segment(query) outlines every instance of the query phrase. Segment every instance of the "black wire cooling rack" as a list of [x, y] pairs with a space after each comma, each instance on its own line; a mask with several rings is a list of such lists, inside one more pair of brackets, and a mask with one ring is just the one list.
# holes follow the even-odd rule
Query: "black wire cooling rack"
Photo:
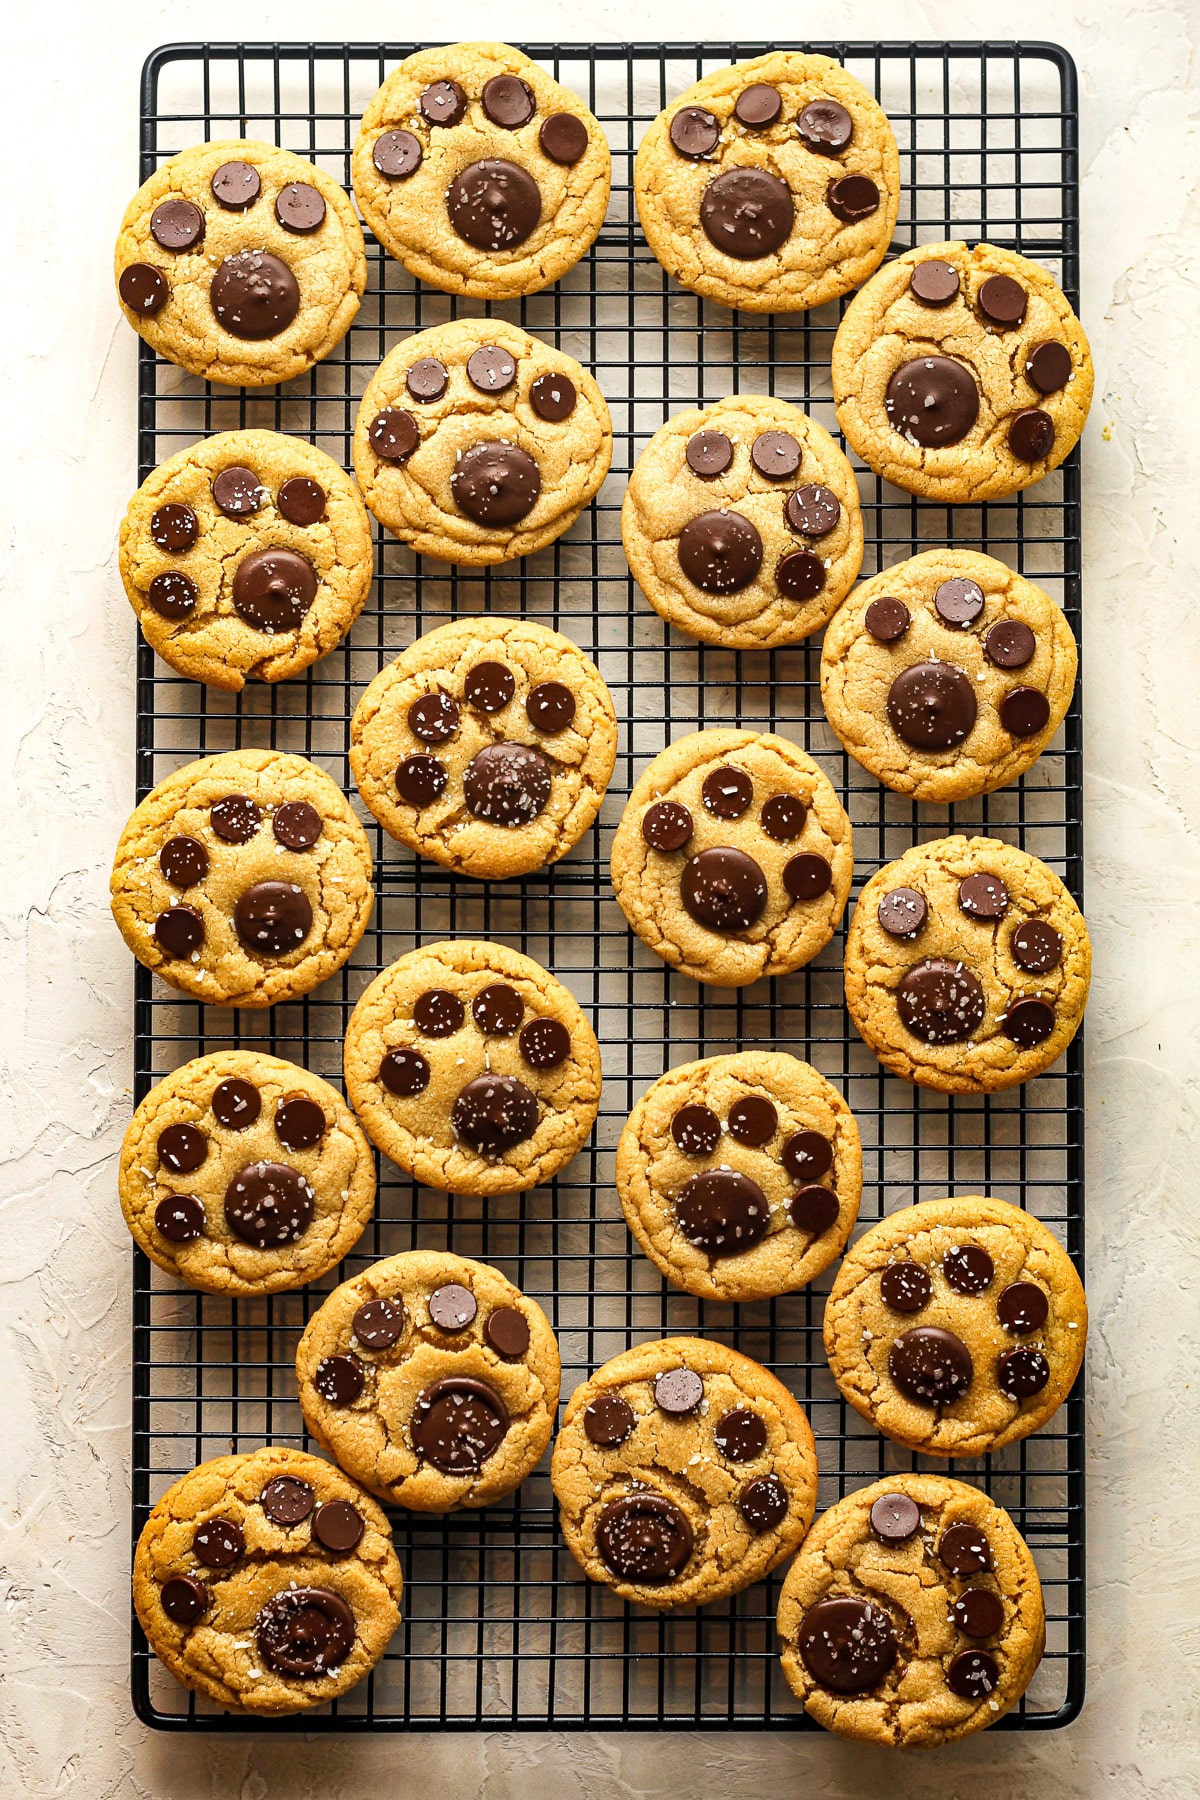
[[[292, 1371], [297, 1336], [329, 1287], [387, 1253], [438, 1245], [494, 1263], [545, 1307], [561, 1339], [565, 1397], [592, 1368], [631, 1343], [675, 1332], [726, 1340], [772, 1368], [805, 1402], [817, 1437], [822, 1507], [886, 1471], [924, 1465], [880, 1437], [837, 1396], [821, 1348], [825, 1280], [774, 1301], [728, 1307], [672, 1291], [631, 1245], [613, 1189], [613, 1147], [631, 1105], [650, 1080], [680, 1061], [753, 1043], [808, 1057], [847, 1094], [864, 1139], [863, 1225], [917, 1198], [981, 1190], [1027, 1206], [1057, 1231], [1079, 1265], [1083, 1249], [1082, 1051], [1078, 1036], [1063, 1063], [1024, 1088], [989, 1097], [945, 1098], [884, 1076], [849, 1024], [841, 996], [842, 932], [806, 971], [736, 992], [703, 988], [671, 972], [627, 931], [607, 878], [610, 837], [636, 775], [665, 743], [701, 725], [736, 723], [780, 730], [817, 755], [854, 820], [857, 886], [909, 845], [957, 830], [983, 830], [1035, 852], [1081, 897], [1081, 723], [1078, 697], [1058, 739], [1018, 785], [954, 807], [916, 806], [881, 788], [841, 752], [821, 713], [818, 642], [776, 652], [732, 652], [672, 636], [635, 590], [620, 546], [619, 504], [634, 455], [671, 412], [739, 390], [783, 394], [835, 429], [828, 365], [840, 307], [767, 318], [734, 314], [687, 294], [663, 274], [640, 235], [631, 198], [631, 157], [648, 121], [699, 75], [774, 45], [526, 46], [599, 115], [614, 152], [613, 200], [596, 246], [556, 288], [494, 309], [422, 289], [371, 240], [368, 294], [346, 342], [307, 377], [264, 392], [215, 389], [140, 351], [138, 476], [206, 433], [254, 424], [309, 437], [347, 466], [358, 398], [384, 353], [405, 334], [452, 317], [493, 311], [560, 345], [594, 370], [613, 411], [616, 453], [605, 488], [562, 541], [527, 560], [481, 573], [422, 562], [377, 528], [375, 589], [348, 641], [298, 680], [232, 697], [176, 677], [138, 643], [137, 795], [193, 756], [241, 746], [276, 746], [310, 755], [355, 797], [347, 760], [349, 714], [369, 679], [419, 633], [455, 614], [524, 613], [565, 631], [600, 663], [623, 725], [616, 771], [598, 826], [562, 863], [520, 882], [482, 884], [413, 859], [371, 821], [377, 900], [372, 925], [347, 969], [308, 998], [255, 1016], [185, 1002], [139, 967], [136, 980], [136, 1097], [188, 1057], [251, 1044], [302, 1063], [339, 1085], [346, 1017], [373, 974], [418, 943], [447, 935], [498, 937], [555, 970], [591, 1015], [602, 1046], [606, 1087], [594, 1139], [550, 1187], [487, 1201], [423, 1190], [384, 1160], [375, 1221], [338, 1272], [310, 1290], [247, 1303], [192, 1294], [134, 1255], [133, 1532], [169, 1482], [203, 1459], [267, 1442], [306, 1445]], [[404, 1621], [374, 1676], [324, 1712], [253, 1728], [256, 1732], [449, 1728], [798, 1727], [807, 1722], [778, 1670], [774, 1630], [778, 1580], [677, 1618], [630, 1608], [582, 1576], [563, 1544], [544, 1467], [505, 1504], [450, 1516], [393, 1515], [406, 1584]], [[903, 191], [895, 248], [953, 237], [1004, 243], [1048, 265], [1074, 302], [1078, 278], [1076, 84], [1070, 56], [1046, 44], [812, 44], [839, 59], [881, 99], [899, 138]], [[202, 139], [246, 135], [286, 144], [348, 186], [350, 151], [364, 104], [410, 45], [225, 45], [160, 48], [142, 72], [141, 174]], [[1048, 1654], [1023, 1703], [999, 1728], [1054, 1729], [1077, 1715], [1084, 1692], [1083, 1412], [1078, 1391], [1044, 1431], [994, 1457], [953, 1467], [1007, 1505], [1035, 1552], [1048, 1606]], [[1057, 595], [1080, 633], [1080, 478], [1077, 452], [1052, 476], [1011, 500], [955, 509], [907, 497], [860, 469], [868, 575], [930, 545], [951, 542], [990, 551]], [[138, 1716], [159, 1729], [246, 1729], [180, 1688], [154, 1661], [135, 1622], [131, 1682]]]

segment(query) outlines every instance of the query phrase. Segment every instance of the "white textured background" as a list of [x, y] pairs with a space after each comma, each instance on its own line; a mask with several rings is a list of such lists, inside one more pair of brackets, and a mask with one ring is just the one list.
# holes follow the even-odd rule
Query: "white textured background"
[[[359, 1796], [583, 1800], [770, 1800], [790, 1796], [1016, 1800], [1192, 1800], [1200, 1789], [1200, 1178], [1200, 633], [1200, 352], [1200, 166], [1196, 0], [937, 0], [729, 4], [542, 0], [382, 7], [355, 0], [40, 3], [18, 0], [1, 52], [4, 428], [0, 444], [0, 780], [3, 784], [0, 920], [0, 1796], [166, 1800], [359, 1800]], [[137, 177], [137, 77], [146, 51], [177, 38], [727, 38], [732, 31], [753, 37], [1054, 37], [1076, 56], [1082, 82], [1083, 318], [1097, 359], [1097, 397], [1084, 443], [1087, 903], [1097, 962], [1089, 1020], [1089, 1697], [1082, 1719], [1063, 1734], [978, 1738], [934, 1757], [897, 1758], [823, 1738], [712, 1733], [688, 1744], [659, 1736], [472, 1736], [271, 1742], [155, 1737], [133, 1720], [128, 1699], [129, 1246], [115, 1199], [115, 1160], [130, 1108], [132, 966], [108, 915], [105, 884], [114, 841], [133, 800], [134, 629], [116, 572], [115, 534], [135, 477], [135, 343], [112, 299], [111, 241]]]

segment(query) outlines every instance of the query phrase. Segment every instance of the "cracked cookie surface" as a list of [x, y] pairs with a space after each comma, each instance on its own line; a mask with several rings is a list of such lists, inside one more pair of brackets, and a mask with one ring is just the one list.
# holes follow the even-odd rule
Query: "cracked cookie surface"
[[611, 157], [602, 129], [581, 99], [521, 52], [500, 42], [474, 42], [420, 50], [400, 63], [367, 106], [353, 152], [352, 181], [363, 216], [384, 247], [416, 277], [448, 293], [498, 300], [533, 293], [560, 279], [591, 246], [605, 217], [611, 177]]
[[622, 537], [629, 564], [646, 599], [667, 622], [701, 640], [743, 648], [771, 648], [798, 641], [823, 626], [857, 579], [863, 556], [863, 532], [856, 482], [850, 465], [828, 432], [796, 407], [773, 397], [735, 395], [707, 408], [679, 413], [660, 427], [634, 463], [622, 508]]
[[810, 961], [829, 942], [844, 909], [852, 880], [853, 857], [851, 825], [827, 777], [806, 753], [781, 736], [731, 729], [713, 729], [688, 735], [661, 751], [636, 782], [614, 837], [610, 870], [616, 898], [633, 930], [662, 958], [696, 980], [730, 988], [791, 971]]
[[789, 1556], [802, 1540], [815, 1511], [817, 1471], [813, 1434], [803, 1409], [777, 1378], [745, 1355], [708, 1340], [680, 1337], [642, 1344], [611, 1359], [575, 1390], [567, 1405], [552, 1457], [551, 1477], [567, 1547], [590, 1579], [612, 1587], [624, 1599], [657, 1609], [699, 1605], [729, 1597], [762, 1578]]
[[1048, 1227], [1021, 1209], [982, 1196], [961, 1196], [907, 1207], [873, 1226], [846, 1254], [825, 1309], [824, 1338], [831, 1369], [844, 1397], [884, 1434], [922, 1453], [947, 1456], [988, 1454], [1042, 1427], [1066, 1398], [1081, 1366], [1088, 1328], [1084, 1289], [1068, 1256]]
[[230, 140], [197, 145], [170, 158], [142, 186], [125, 211], [114, 255], [118, 292], [124, 315], [154, 351], [202, 378], [228, 385], [259, 386], [300, 376], [334, 349], [350, 328], [366, 286], [367, 268], [361, 227], [349, 196], [322, 169], [287, 150], [254, 140]]
[[1093, 370], [1087, 336], [1061, 290], [1045, 268], [1012, 251], [986, 244], [946, 243], [922, 245], [883, 267], [851, 302], [837, 331], [832, 356], [832, 381], [839, 423], [851, 447], [878, 476], [913, 494], [950, 503], [972, 503], [1002, 497], [1040, 480], [1063, 461], [1081, 435], [1092, 397]]
[[152, 472], [130, 502], [120, 533], [120, 572], [127, 595], [151, 648], [183, 676], [237, 692], [247, 680], [278, 681], [296, 675], [334, 647], [354, 623], [370, 589], [373, 567], [370, 521], [353, 481], [328, 455], [299, 439], [262, 429], [217, 433], [170, 458]]
[[327, 774], [302, 757], [270, 750], [240, 750], [202, 758], [165, 777], [134, 811], [120, 836], [110, 883], [112, 912], [128, 946], [140, 962], [191, 997], [217, 1005], [264, 1007], [305, 994], [344, 964], [360, 939], [373, 905], [372, 860], [366, 833], [340, 790]]
[[497, 943], [464, 940], [426, 945], [400, 958], [369, 985], [356, 1005], [347, 1027], [344, 1064], [347, 1092], [369, 1136], [390, 1159], [419, 1181], [439, 1190], [484, 1195], [515, 1192], [550, 1180], [586, 1142], [596, 1118], [602, 1085], [600, 1053], [593, 1030], [569, 990], [532, 960]]
[[372, 1150], [349, 1107], [328, 1083], [294, 1064], [255, 1050], [218, 1051], [184, 1064], [155, 1086], [137, 1108], [123, 1141], [117, 1185], [123, 1213], [134, 1239], [159, 1267], [196, 1289], [234, 1296], [272, 1293], [301, 1286], [327, 1272], [352, 1248], [372, 1214], [376, 1185]]
[[777, 1617], [784, 1675], [811, 1716], [824, 1727], [852, 1740], [904, 1748], [935, 1748], [994, 1724], [1026, 1691], [1046, 1644], [1044, 1604], [1034, 1559], [1007, 1512], [978, 1489], [942, 1476], [900, 1473], [850, 1494], [818, 1518], [784, 1581]]
[[849, 927], [844, 964], [846, 1003], [857, 1030], [886, 1069], [908, 1081], [947, 1092], [987, 1092], [1023, 1083], [1050, 1067], [1067, 1047], [1082, 1021], [1090, 980], [1091, 946], [1083, 916], [1058, 876], [1037, 858], [995, 838], [954, 836], [916, 846], [875, 874], [863, 889]]
[[133, 1595], [138, 1618], [158, 1659], [180, 1682], [227, 1708], [269, 1717], [311, 1709], [345, 1694], [379, 1662], [400, 1619], [402, 1577], [387, 1519], [375, 1501], [338, 1469], [318, 1458], [280, 1446], [205, 1462], [173, 1484], [154, 1507], [138, 1541], [133, 1570]]
[[419, 554], [455, 564], [481, 566], [526, 556], [552, 542], [570, 527], [603, 483], [611, 461], [612, 433], [608, 406], [594, 378], [573, 358], [501, 319], [451, 321], [405, 339], [390, 352], [370, 380], [358, 410], [353, 446], [354, 470], [367, 506], [384, 525]]
[[358, 703], [351, 725], [350, 764], [363, 799], [387, 831], [421, 856], [480, 879], [500, 879], [527, 874], [566, 855], [590, 827], [599, 811], [616, 760], [617, 724], [611, 696], [598, 670], [570, 639], [529, 620], [490, 618], [456, 620], [423, 635], [377, 676]]
[[861, 1200], [862, 1160], [858, 1128], [844, 1099], [812, 1066], [784, 1053], [748, 1051], [691, 1062], [669, 1071], [650, 1086], [632, 1110], [617, 1146], [616, 1183], [627, 1224], [644, 1252], [671, 1283], [698, 1296], [730, 1302], [791, 1292], [814, 1278], [840, 1254], [853, 1227]]
[[541, 1308], [491, 1266], [439, 1251], [412, 1251], [381, 1261], [334, 1291], [312, 1318], [299, 1344], [296, 1363], [300, 1402], [309, 1431], [349, 1473], [379, 1496], [417, 1511], [440, 1512], [488, 1505], [510, 1494], [535, 1468], [550, 1441], [559, 1392], [560, 1362], [556, 1338]]
[[824, 56], [778, 51], [708, 74], [673, 101], [648, 128], [635, 160], [634, 191], [640, 223], [659, 263], [686, 288], [723, 305], [755, 312], [792, 312], [820, 306], [857, 286], [878, 267], [890, 244], [899, 204], [899, 159], [894, 135], [884, 112], [864, 87], [837, 62]]

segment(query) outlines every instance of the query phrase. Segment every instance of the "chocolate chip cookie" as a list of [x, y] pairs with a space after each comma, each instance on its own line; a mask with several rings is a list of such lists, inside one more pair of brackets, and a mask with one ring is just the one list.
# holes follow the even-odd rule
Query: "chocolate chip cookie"
[[913, 1083], [951, 1093], [989, 1092], [1029, 1081], [1059, 1059], [1081, 1024], [1090, 982], [1091, 946], [1083, 916], [1058, 876], [1040, 860], [995, 838], [954, 836], [915, 846], [873, 876], [862, 891], [848, 931], [845, 960], [846, 1004], [858, 1031], [886, 1069]]
[[699, 981], [731, 988], [791, 971], [810, 961], [830, 940], [846, 904], [853, 876], [851, 825], [827, 777], [807, 754], [783, 737], [742, 730], [714, 729], [687, 735], [660, 752], [636, 783], [614, 838], [610, 868], [616, 897], [632, 928], [663, 959]]
[[904, 1748], [936, 1748], [993, 1724], [1021, 1698], [1042, 1658], [1045, 1641], [1044, 1603], [1033, 1557], [1007, 1512], [980, 1490], [941, 1476], [897, 1473], [845, 1497], [817, 1520], [784, 1581], [777, 1618], [785, 1677], [812, 1717], [824, 1727], [852, 1740]]
[[1008, 495], [1039, 480], [1063, 461], [1082, 433], [1093, 390], [1093, 367], [1084, 330], [1057, 283], [1041, 265], [996, 245], [950, 242], [913, 248], [882, 268], [850, 303], [837, 332], [832, 357], [832, 379], [839, 423], [853, 450], [883, 479], [914, 494], [944, 502], [975, 503]]
[[612, 436], [608, 407], [594, 379], [572, 358], [499, 318], [452, 321], [409, 337], [390, 352], [368, 384], [359, 407], [353, 449], [356, 476], [368, 508], [391, 531], [422, 555], [461, 565], [485, 565], [528, 555], [565, 533], [599, 489], [611, 464]]
[[677, 414], [656, 432], [633, 466], [622, 509], [622, 536], [629, 564], [645, 597], [667, 622], [702, 640], [743, 648], [770, 648], [796, 642], [822, 626], [853, 586], [862, 562], [864, 536], [853, 470], [831, 436], [800, 410], [779, 399], [738, 394], [705, 409]]
[[486, 1506], [508, 1495], [534, 1470], [550, 1441], [559, 1392], [560, 1358], [554, 1334], [541, 1308], [491, 1267], [444, 1252], [412, 1251], [383, 1260], [335, 1290], [311, 1319], [298, 1347], [296, 1364], [300, 1403], [309, 1432], [352, 1475], [382, 1498], [418, 1511], [443, 1512]]
[[351, 199], [325, 172], [294, 153], [256, 140], [201, 143], [170, 158], [143, 184], [125, 212], [115, 251], [116, 286], [124, 315], [154, 351], [202, 378], [227, 385], [260, 386], [301, 375], [329, 354], [344, 337], [356, 315], [368, 276], [362, 232]]
[[207, 1461], [173, 1484], [152, 1511], [137, 1543], [132, 1589], [138, 1618], [156, 1656], [180, 1682], [229, 1710], [271, 1716], [310, 1710], [346, 1693], [378, 1664], [400, 1619], [402, 1576], [387, 1518], [377, 1504], [339, 1470], [316, 1457], [279, 1446]]
[[207, 1055], [180, 1066], [152, 1089], [137, 1109], [123, 1140], [118, 1182], [122, 1211], [134, 1239], [158, 1266], [195, 1289], [235, 1296], [273, 1293], [301, 1286], [327, 1272], [352, 1248], [372, 1214], [376, 1187], [373, 1155], [354, 1114], [330, 1084], [296, 1065], [257, 1051], [235, 1050]]
[[863, 1164], [858, 1128], [841, 1094], [810, 1065], [784, 1053], [748, 1051], [684, 1064], [657, 1079], [638, 1100], [624, 1128], [617, 1148], [616, 1183], [628, 1226], [644, 1252], [670, 1282], [699, 1297], [735, 1301], [774, 1296], [803, 1287], [840, 1255], [858, 1214]]
[[560, 279], [591, 246], [605, 218], [612, 161], [602, 129], [580, 98], [515, 48], [499, 43], [475, 42], [421, 50], [405, 59], [391, 74], [366, 108], [353, 154], [352, 181], [363, 216], [384, 247], [416, 277], [445, 292], [496, 300], [531, 294]]
[[1087, 1304], [1077, 1272], [1053, 1233], [1030, 1214], [1003, 1202], [978, 1196], [962, 1196], [905, 1207], [871, 1228], [846, 1255], [825, 1310], [824, 1338], [832, 1372], [844, 1397], [882, 1433], [924, 1454], [951, 1456], [988, 1454], [1042, 1427], [1065, 1399], [1080, 1370], [1087, 1332]]
[[567, 1405], [553, 1454], [551, 1476], [566, 1544], [589, 1578], [613, 1588], [623, 1599], [659, 1609], [699, 1605], [727, 1598], [766, 1576], [797, 1548], [813, 1518], [818, 1471], [813, 1436], [804, 1410], [777, 1378], [745, 1355], [708, 1340], [680, 1337], [642, 1344], [611, 1359], [575, 1390]]
[[495, 879], [527, 874], [564, 856], [590, 828], [599, 810], [616, 760], [617, 722], [609, 691], [595, 665], [567, 637], [529, 620], [486, 617], [455, 620], [423, 635], [375, 678], [359, 702], [351, 726], [350, 764], [364, 801], [387, 831], [420, 855], [470, 876]]
[[1076, 643], [1062, 610], [1045, 592], [989, 556], [950, 548], [929, 551], [894, 566], [859, 586], [831, 620], [822, 645], [821, 694], [829, 721], [849, 754], [888, 787], [922, 801], [944, 803], [991, 791], [1017, 779], [1052, 741], [1070, 705], [1077, 671]]
[[119, 839], [110, 885], [113, 915], [136, 959], [192, 998], [218, 1005], [264, 1007], [305, 994], [343, 965], [360, 940], [373, 904], [371, 852], [365, 831], [333, 780], [300, 756], [265, 750], [237, 750], [192, 761], [161, 781], [133, 812]]
[[371, 983], [354, 1007], [345, 1036], [345, 1074], [348, 1094], [369, 1136], [390, 1159], [419, 1181], [438, 1190], [485, 1195], [514, 1192], [548, 1181], [582, 1148], [595, 1122], [602, 1084], [600, 1054], [593, 1030], [569, 991], [531, 959], [496, 943], [463, 940], [426, 945], [400, 958]]
[[170, 666], [186, 676], [236, 693], [249, 680], [280, 681], [300, 672], [338, 644], [358, 616], [370, 588], [373, 566], [370, 521], [354, 482], [325, 452], [296, 438], [262, 429], [220, 433], [179, 452], [155, 469], [131, 500], [120, 534], [120, 575], [147, 641]]
[[641, 226], [657, 259], [684, 287], [726, 306], [754, 312], [796, 312], [821, 305], [853, 289], [877, 268], [889, 247], [899, 207], [899, 157], [886, 114], [862, 85], [829, 57], [777, 50], [703, 77], [660, 113], [642, 140], [635, 163], [634, 192]]

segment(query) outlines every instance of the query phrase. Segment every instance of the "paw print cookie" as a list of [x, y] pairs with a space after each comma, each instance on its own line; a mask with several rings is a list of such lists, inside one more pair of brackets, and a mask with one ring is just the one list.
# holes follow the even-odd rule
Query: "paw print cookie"
[[1062, 610], [1045, 592], [987, 555], [949, 548], [922, 553], [864, 582], [833, 616], [824, 638], [821, 665], [822, 698], [829, 721], [848, 753], [887, 787], [921, 801], [944, 803], [991, 791], [1019, 778], [1051, 742], [1069, 707], [1077, 671], [1077, 645]]
[[567, 1547], [589, 1578], [612, 1588], [625, 1600], [661, 1610], [724, 1600], [765, 1576], [796, 1550], [813, 1518], [818, 1484], [814, 1438], [803, 1408], [773, 1375], [749, 1358], [712, 1341], [681, 1337], [642, 1344], [609, 1360], [571, 1395], [553, 1451], [551, 1477]]
[[495, 300], [532, 294], [561, 278], [591, 246], [602, 224], [608, 201], [612, 161], [601, 127], [579, 97], [516, 49], [503, 44], [477, 42], [422, 50], [408, 57], [390, 75], [366, 109], [353, 153], [352, 181], [364, 218], [384, 247], [415, 277], [445, 292]]
[[513, 1492], [538, 1464], [551, 1439], [560, 1383], [558, 1342], [541, 1308], [488, 1265], [443, 1252], [412, 1251], [381, 1261], [334, 1291], [311, 1319], [298, 1347], [296, 1367], [300, 1403], [309, 1432], [358, 1481], [388, 1502], [426, 1513], [487, 1506]]
[[226, 1709], [267, 1717], [307, 1711], [344, 1695], [379, 1663], [399, 1622], [402, 1578], [387, 1519], [377, 1503], [342, 1472], [316, 1457], [281, 1446], [207, 1461], [173, 1484], [153, 1509], [138, 1541], [133, 1568], [133, 1597], [138, 1618], [156, 1656], [180, 1682]]
[[813, 1720], [852, 1741], [904, 1748], [937, 1748], [992, 1725], [1023, 1696], [1045, 1648], [1045, 1608], [1034, 1559], [1007, 1512], [978, 1489], [942, 1476], [897, 1473], [847, 1496], [818, 1518], [784, 1580], [777, 1616], [784, 1675]]
[[689, 1062], [657, 1079], [636, 1104], [618, 1141], [616, 1185], [629, 1228], [644, 1252], [673, 1284], [705, 1299], [738, 1301], [778, 1295], [804, 1286], [840, 1255], [858, 1214], [863, 1166], [858, 1128], [841, 1094], [811, 1066], [783, 1053], [751, 1051]]
[[849, 444], [876, 474], [901, 489], [942, 502], [972, 504], [1005, 496], [1038, 481], [1064, 460], [1082, 433], [1092, 397], [1093, 369], [1086, 335], [1062, 291], [1044, 268], [1012, 251], [989, 244], [950, 242], [913, 248], [880, 270], [850, 303], [839, 327], [832, 354], [832, 381], [839, 423]]
[[848, 931], [845, 958], [846, 1005], [859, 1033], [887, 1070], [913, 1083], [951, 1093], [990, 1092], [1029, 1081], [1059, 1059], [1081, 1024], [1090, 982], [1091, 946], [1083, 916], [1058, 876], [1037, 858], [996, 839], [955, 836], [915, 846], [873, 876], [861, 893]]
[[567, 637], [524, 619], [473, 618], [447, 623], [421, 637], [374, 679], [356, 708], [351, 727], [350, 765], [364, 801], [387, 831], [420, 855], [461, 873], [488, 879], [525, 875], [564, 856], [590, 828], [599, 810], [615, 763], [617, 724], [611, 696], [595, 665]]
[[872, 1227], [846, 1254], [825, 1310], [824, 1338], [832, 1372], [845, 1399], [887, 1436], [927, 1455], [986, 1455], [1042, 1427], [1067, 1397], [1081, 1366], [1088, 1329], [1083, 1284], [1052, 1231], [1025, 1211], [997, 1200], [965, 1195], [906, 1207]]
[[369, 1136], [392, 1161], [419, 1181], [438, 1190], [483, 1195], [515, 1192], [547, 1181], [570, 1161], [592, 1133], [603, 1081], [595, 1034], [569, 991], [531, 959], [498, 944], [465, 940], [427, 945], [402, 957], [368, 986], [355, 1007], [345, 1034], [345, 1074], [348, 1094]]
[[299, 439], [260, 429], [219, 433], [180, 452], [153, 471], [130, 502], [120, 535], [120, 576], [148, 643], [178, 673], [229, 691], [240, 691], [248, 680], [280, 681], [300, 672], [338, 644], [358, 616], [370, 588], [373, 566], [370, 521], [354, 483], [329, 456]]
[[192, 998], [218, 1005], [264, 1007], [307, 993], [345, 963], [361, 937], [373, 905], [372, 860], [366, 833], [336, 783], [303, 757], [269, 750], [238, 750], [190, 762], [159, 783], [129, 818], [118, 844], [110, 883], [112, 912], [130, 950], [141, 963]]
[[854, 584], [862, 562], [864, 536], [853, 470], [831, 436], [800, 410], [779, 399], [738, 394], [703, 410], [681, 413], [659, 428], [634, 465], [622, 508], [622, 538], [631, 569], [649, 603], [671, 624], [701, 640], [742, 648], [769, 648], [797, 642], [824, 624]]
[[355, 473], [367, 505], [380, 522], [421, 555], [460, 565], [486, 565], [529, 555], [565, 533], [600, 488], [611, 461], [612, 437], [609, 409], [594, 379], [573, 359], [501, 319], [453, 320], [408, 338], [389, 353], [369, 383], [359, 407], [353, 449]]
[[115, 254], [116, 287], [125, 316], [153, 350], [197, 376], [221, 384], [250, 387], [285, 381], [305, 372], [336, 348], [355, 318], [368, 276], [362, 232], [351, 199], [325, 172], [294, 153], [256, 140], [201, 143], [170, 158], [140, 188], [124, 214]]
[[822, 305], [857, 286], [879, 266], [889, 246], [899, 207], [899, 157], [888, 118], [865, 88], [832, 58], [777, 50], [704, 76], [660, 113], [642, 140], [635, 163], [634, 190], [639, 219], [655, 257], [683, 286], [722, 305], [754, 312], [795, 312]]
[[256, 1051], [235, 1050], [203, 1056], [180, 1067], [152, 1089], [135, 1112], [122, 1146], [118, 1186], [123, 1215], [136, 1242], [158, 1266], [194, 1288], [235, 1297], [280, 1292], [318, 1279], [350, 1251], [372, 1214], [376, 1185], [372, 1151], [351, 1110], [329, 1084], [296, 1065]]
[[666, 747], [645, 770], [630, 796], [612, 845], [611, 872], [616, 897], [631, 927], [657, 955], [696, 980], [730, 988], [791, 971], [810, 961], [830, 940], [847, 902], [853, 870], [851, 825], [829, 781], [807, 754], [782, 737], [741, 730], [715, 729], [692, 734]]

